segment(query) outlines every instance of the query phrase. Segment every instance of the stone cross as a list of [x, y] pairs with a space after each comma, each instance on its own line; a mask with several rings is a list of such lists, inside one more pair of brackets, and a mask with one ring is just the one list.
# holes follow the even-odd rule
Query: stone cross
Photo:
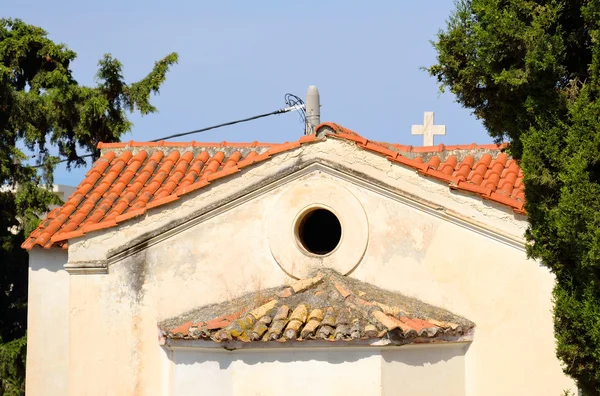
[[424, 112], [424, 121], [423, 125], [413, 125], [411, 131], [412, 135], [424, 135], [424, 146], [434, 146], [434, 135], [446, 135], [446, 127], [443, 125], [434, 125], [434, 112]]

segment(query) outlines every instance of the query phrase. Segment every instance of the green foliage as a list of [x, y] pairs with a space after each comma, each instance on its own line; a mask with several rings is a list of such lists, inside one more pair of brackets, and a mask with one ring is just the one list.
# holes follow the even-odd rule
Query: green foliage
[[23, 395], [25, 391], [25, 369], [26, 347], [26, 336], [15, 339], [7, 343], [0, 344], [0, 395], [7, 396], [14, 396]]
[[556, 274], [557, 282], [554, 293], [557, 355], [564, 363], [565, 372], [575, 378], [583, 391], [592, 394], [600, 394], [600, 201], [600, 45], [600, 0], [464, 0], [458, 3], [445, 31], [440, 32], [434, 46], [438, 53], [438, 63], [427, 70], [458, 97], [458, 101], [481, 118], [490, 135], [497, 140], [507, 140], [511, 143], [510, 150], [525, 172], [526, 204], [530, 225], [526, 236], [530, 242], [529, 255], [540, 260]]
[[126, 115], [137, 110], [144, 115], [157, 111], [150, 103], [150, 94], [157, 94], [171, 65], [177, 62], [177, 55], [173, 53], [156, 63], [150, 73], [138, 82], [127, 84], [123, 79], [121, 63], [109, 55], [100, 60], [96, 86], [88, 87], [80, 85], [74, 80], [70, 66], [77, 55], [65, 46], [51, 41], [43, 29], [27, 24], [20, 20], [0, 19], [0, 187], [0, 302], [0, 394], [20, 394], [23, 390], [26, 319], [28, 256], [19, 246], [39, 221], [38, 215], [47, 211], [49, 205], [60, 203], [46, 187], [52, 184], [54, 167], [61, 160], [66, 160], [68, 166], [82, 166], [86, 161], [80, 156], [91, 152], [97, 156], [97, 142], [115, 142], [133, 126]]

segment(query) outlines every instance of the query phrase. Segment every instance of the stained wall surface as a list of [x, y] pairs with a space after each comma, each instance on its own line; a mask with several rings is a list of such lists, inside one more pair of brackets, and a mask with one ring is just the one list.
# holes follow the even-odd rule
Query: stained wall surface
[[[375, 358], [357, 350], [354, 361], [348, 364], [352, 388], [379, 389], [398, 380], [389, 373], [397, 371], [416, 382], [407, 389], [417, 390], [415, 383], [430, 375], [441, 377], [464, 369], [464, 376], [454, 374], [456, 394], [475, 395], [550, 395], [574, 388], [572, 381], [563, 375], [554, 353], [551, 295], [554, 279], [547, 269], [528, 259], [518, 241], [527, 225], [524, 218], [468, 195], [454, 194], [442, 186], [368, 153], [357, 153], [349, 146], [326, 142], [282, 157], [194, 197], [157, 210], [130, 224], [92, 234], [73, 242], [69, 250], [69, 264], [98, 261], [125, 243], [153, 231], [152, 237], [110, 264], [106, 275], [71, 275], [67, 284], [69, 291], [69, 370], [67, 376], [70, 395], [175, 394], [179, 386], [199, 386], [193, 374], [208, 370], [216, 383], [231, 376], [231, 394], [236, 394], [237, 378], [256, 381], [256, 393], [276, 372], [286, 379], [290, 372], [309, 370], [326, 373], [342, 364], [326, 361], [340, 352], [322, 352], [316, 364], [307, 356], [294, 360], [296, 351], [281, 352], [282, 361], [250, 363], [242, 355], [221, 366], [222, 355], [193, 350], [176, 353], [159, 345], [158, 323], [203, 305], [221, 302], [248, 293], [285, 284], [314, 269], [332, 266], [350, 276], [455, 312], [476, 324], [474, 340], [462, 355], [432, 359], [415, 367], [384, 351]], [[351, 247], [337, 250], [328, 259], [296, 259], [298, 246], [293, 239], [275, 237], [281, 233], [293, 233], [295, 217], [288, 212], [305, 210], [307, 202], [327, 207], [339, 216], [344, 232], [340, 246], [352, 240]], [[326, 160], [339, 162], [339, 169], [316, 168], [245, 195], [240, 193], [252, 183], [277, 174], [293, 159], [317, 159], [328, 153]], [[354, 215], [366, 217], [367, 232], [353, 231]], [[32, 282], [36, 293], [45, 294], [53, 287], [41, 280]], [[48, 319], [40, 313], [30, 315], [30, 326], [38, 328]], [[242, 198], [236, 204], [216, 205], [225, 197], [235, 193]], [[46, 378], [27, 379], [31, 389], [42, 389]], [[45, 255], [31, 264], [32, 268], [47, 267]], [[199, 208], [212, 206], [216, 209], [196, 215]], [[169, 223], [184, 224], [168, 232]], [[331, 199], [340, 194], [348, 194], [349, 199]], [[278, 253], [287, 249], [294, 252], [291, 256]], [[290, 188], [305, 192], [290, 195]], [[363, 212], [356, 213], [356, 202]]]

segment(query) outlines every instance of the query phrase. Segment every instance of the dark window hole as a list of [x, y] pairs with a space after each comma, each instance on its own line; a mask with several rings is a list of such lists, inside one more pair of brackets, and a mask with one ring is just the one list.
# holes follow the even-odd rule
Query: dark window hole
[[315, 209], [305, 214], [298, 224], [297, 233], [298, 239], [306, 250], [314, 254], [323, 255], [330, 253], [336, 248], [340, 241], [342, 232], [341, 228], [341, 224], [339, 220], [331, 211], [324, 209]]

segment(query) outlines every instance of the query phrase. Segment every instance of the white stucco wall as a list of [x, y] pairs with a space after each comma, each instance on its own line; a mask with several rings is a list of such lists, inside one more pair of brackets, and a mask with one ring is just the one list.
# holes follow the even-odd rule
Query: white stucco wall
[[[292, 281], [271, 255], [268, 226], [278, 199], [292, 186], [318, 179], [341, 186], [355, 196], [367, 214], [369, 231], [365, 254], [349, 276], [441, 306], [476, 323], [475, 337], [464, 358], [464, 394], [472, 396], [517, 394], [538, 395], [560, 394], [564, 389], [574, 389], [572, 382], [563, 375], [554, 353], [551, 307], [552, 275], [536, 262], [526, 260], [524, 249], [516, 247], [526, 227], [525, 219], [517, 217], [507, 209], [466, 194], [450, 192], [446, 185], [422, 178], [412, 171], [342, 142], [327, 141], [275, 157], [267, 163], [253, 168], [228, 183], [219, 183], [119, 227], [94, 233], [69, 243], [69, 265], [73, 266], [105, 259], [133, 239], [150, 232], [161, 231], [138, 247], [136, 253], [111, 261], [107, 275], [71, 275], [70, 280], [70, 395], [169, 394], [173, 387], [170, 356], [158, 345], [156, 323], [199, 306], [222, 301]], [[319, 159], [336, 162], [360, 176], [346, 177], [318, 170], [280, 185], [266, 186], [237, 203], [231, 203], [204, 214], [201, 209], [218, 203], [267, 177], [281, 174], [292, 161]], [[392, 359], [386, 373], [398, 371], [421, 381], [425, 372]], [[186, 219], [190, 222], [171, 234], [160, 229], [172, 222]], [[361, 183], [356, 180], [368, 176], [387, 183], [386, 194], [374, 183]], [[259, 376], [256, 365], [241, 369], [240, 375]], [[199, 370], [215, 370], [214, 360], [197, 365]], [[441, 366], [463, 365], [462, 358], [452, 358]], [[35, 286], [42, 294], [52, 288], [48, 283]], [[30, 326], [37, 327], [38, 317], [30, 314]], [[182, 370], [196, 370], [196, 362], [190, 367], [183, 363]], [[394, 382], [394, 376], [384, 377], [384, 383]]]
[[321, 394], [331, 396], [366, 395], [457, 396], [465, 394], [464, 357], [464, 344], [457, 344], [452, 346], [426, 346], [402, 348], [355, 347], [327, 348], [262, 348], [238, 351], [202, 349], [175, 349], [171, 350], [173, 365], [171, 394], [181, 396], [208, 394], [212, 396], [265, 396]]
[[255, 396], [306, 395], [315, 392], [330, 395], [343, 395], [354, 394], [359, 389], [365, 395], [380, 395], [381, 380], [380, 375], [380, 357], [372, 351], [357, 350], [349, 351], [315, 350], [286, 350], [276, 350], [229, 352], [216, 352], [188, 350], [174, 350], [175, 371], [173, 395], [198, 395], [202, 393], [218, 396]]
[[[72, 275], [70, 293], [71, 305], [70, 328], [71, 337], [69, 387], [69, 395], [160, 395], [168, 378], [162, 370], [167, 355], [158, 345], [158, 339], [155, 302], [144, 298], [146, 280], [143, 271], [143, 262], [132, 260], [115, 267], [109, 275]], [[172, 294], [185, 298], [185, 289], [178, 288], [171, 290]], [[160, 284], [153, 287], [162, 289]]]
[[46, 250], [36, 247], [30, 251], [29, 262], [28, 328], [27, 335], [26, 388], [26, 395], [68, 395], [69, 367], [69, 287], [70, 275], [62, 268], [67, 262], [67, 251], [57, 248]]
[[469, 345], [457, 344], [445, 345], [427, 345], [423, 346], [417, 345], [400, 348], [383, 349], [381, 353], [382, 361], [381, 367], [382, 389], [381, 395], [386, 396], [406, 395], [415, 396], [461, 396], [466, 394], [465, 359], [464, 354]]

